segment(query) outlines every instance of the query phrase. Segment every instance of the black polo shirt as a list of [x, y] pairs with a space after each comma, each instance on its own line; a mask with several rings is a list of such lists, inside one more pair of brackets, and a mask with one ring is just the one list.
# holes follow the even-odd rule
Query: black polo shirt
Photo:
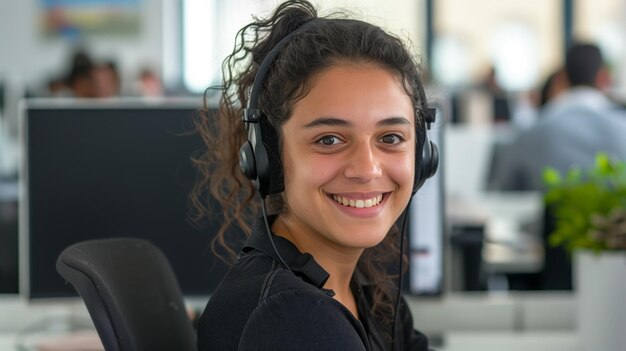
[[[217, 350], [392, 350], [392, 344], [383, 338], [379, 324], [371, 315], [372, 297], [372, 287], [364, 283], [355, 274], [351, 286], [356, 299], [360, 320], [356, 319], [341, 303], [332, 298], [333, 292], [322, 288], [330, 275], [307, 253], [302, 253], [287, 239], [274, 235], [274, 241], [282, 257], [292, 270], [285, 269], [277, 259], [266, 233], [263, 221], [259, 220], [238, 259], [210, 299], [198, 323], [198, 345], [200, 351]], [[428, 345], [426, 337], [414, 329], [411, 315], [406, 303], [401, 300], [399, 322], [396, 333], [397, 350], [427, 351]]]

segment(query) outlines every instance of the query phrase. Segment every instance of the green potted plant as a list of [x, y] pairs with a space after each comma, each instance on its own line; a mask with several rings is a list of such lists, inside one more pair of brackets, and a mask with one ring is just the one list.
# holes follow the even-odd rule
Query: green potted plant
[[571, 252], [577, 249], [584, 249], [596, 252], [608, 250], [626, 250], [626, 162], [611, 159], [608, 155], [601, 153], [596, 156], [595, 166], [591, 169], [584, 171], [579, 168], [571, 168], [566, 175], [562, 175], [554, 168], [548, 168], [544, 173], [544, 180], [548, 190], [544, 198], [546, 205], [550, 207], [555, 218], [555, 229], [549, 238], [551, 245], [561, 245]]
[[622, 330], [626, 322], [626, 162], [613, 159], [603, 153], [596, 155], [595, 166], [588, 170], [573, 168], [563, 175], [554, 169], [548, 168], [544, 173], [544, 181], [547, 187], [544, 200], [554, 217], [555, 227], [549, 238], [549, 244], [556, 246], [561, 246], [573, 254], [574, 284], [578, 305], [578, 331], [583, 350], [621, 350], [626, 344], [626, 333]]

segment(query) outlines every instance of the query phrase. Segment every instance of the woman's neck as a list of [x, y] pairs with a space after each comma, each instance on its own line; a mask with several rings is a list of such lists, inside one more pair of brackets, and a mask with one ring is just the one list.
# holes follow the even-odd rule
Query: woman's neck
[[317, 263], [329, 273], [329, 277], [324, 286], [325, 289], [333, 290], [335, 294], [334, 298], [340, 302], [354, 314], [358, 318], [355, 300], [350, 288], [350, 284], [359, 258], [364, 249], [358, 249], [342, 247], [320, 234], [314, 233], [293, 223], [283, 216], [279, 216], [272, 225], [272, 230], [275, 234], [283, 237], [287, 239], [297, 247], [300, 252], [311, 254]]

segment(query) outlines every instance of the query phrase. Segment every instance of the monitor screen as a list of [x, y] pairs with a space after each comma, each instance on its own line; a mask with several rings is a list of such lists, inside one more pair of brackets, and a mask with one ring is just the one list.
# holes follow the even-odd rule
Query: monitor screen
[[4, 111], [5, 93], [4, 84], [1, 80], [0, 83], [0, 118], [2, 118]]
[[200, 227], [189, 220], [188, 195], [196, 179], [196, 171], [191, 161], [192, 154], [205, 148], [199, 135], [190, 133], [193, 117], [202, 103], [199, 99], [192, 101], [164, 102], [119, 101], [93, 102], [38, 100], [26, 100], [23, 119], [23, 152], [20, 236], [22, 281], [21, 292], [32, 299], [77, 296], [72, 288], [56, 272], [55, 263], [60, 252], [69, 245], [83, 240], [113, 237], [134, 237], [148, 240], [160, 247], [170, 261], [185, 296], [209, 295], [225, 274], [227, 266], [212, 253], [210, 242], [220, 223], [216, 218]]
[[410, 216], [408, 221], [409, 253], [409, 263], [408, 278], [409, 283], [405, 287], [408, 292], [415, 295], [441, 295], [443, 288], [444, 262], [443, 246], [445, 234], [444, 177], [443, 162], [442, 158], [444, 145], [444, 126], [447, 120], [445, 112], [446, 106], [442, 103], [432, 105], [436, 108], [436, 123], [432, 125], [428, 133], [430, 141], [437, 145], [440, 157], [437, 173], [420, 188], [412, 200], [409, 212]]

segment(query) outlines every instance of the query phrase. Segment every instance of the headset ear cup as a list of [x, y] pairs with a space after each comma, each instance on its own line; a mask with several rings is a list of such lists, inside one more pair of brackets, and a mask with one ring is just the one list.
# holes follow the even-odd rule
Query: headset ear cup
[[266, 137], [263, 133], [262, 121], [261, 120], [253, 125], [249, 134], [249, 140], [253, 149], [253, 155], [256, 171], [256, 178], [253, 182], [258, 192], [262, 198], [265, 198], [269, 191], [270, 175], [269, 173], [270, 167], [267, 150], [264, 144], [264, 138]]
[[432, 177], [435, 175], [438, 168], [439, 160], [439, 154], [437, 146], [432, 142], [426, 136], [422, 150], [422, 157], [418, 165], [416, 166], [413, 193], [414, 194], [420, 189], [427, 179]]
[[[414, 184], [412, 192], [414, 196], [421, 187], [423, 185], [426, 178], [424, 173], [425, 167], [422, 165], [426, 162], [429, 162], [429, 157], [428, 155], [429, 151], [426, 151], [427, 147], [425, 146], [421, 149], [422, 154], [421, 159], [416, 159], [415, 176], [414, 180]], [[425, 144], [429, 143], [427, 139]]]
[[257, 176], [256, 168], [253, 149], [250, 141], [246, 141], [240, 148], [239, 153], [239, 166], [244, 176], [251, 180], [256, 180]]
[[253, 185], [263, 199], [267, 195], [268, 187], [268, 172], [269, 166], [266, 152], [261, 135], [261, 129], [258, 123], [250, 123], [248, 134], [248, 140], [240, 147], [239, 154], [239, 166], [243, 174], [252, 181]]
[[427, 175], [427, 179], [433, 177], [436, 173], [438, 169], [439, 161], [439, 153], [437, 145], [432, 142], [430, 142], [431, 150], [430, 152], [431, 156], [429, 167]]
[[262, 162], [257, 162], [257, 170], [260, 180], [263, 185], [263, 194], [268, 195], [280, 193], [284, 190], [284, 183], [282, 162], [280, 157], [279, 138], [276, 130], [265, 117], [259, 121], [259, 132], [262, 137], [258, 141], [259, 145], [256, 148], [262, 148], [263, 152], [263, 158]]
[[239, 166], [243, 174], [252, 181], [255, 188], [261, 197], [264, 198], [268, 195], [282, 192], [284, 189], [282, 166], [278, 145], [278, 135], [267, 119], [258, 117], [248, 125], [248, 137], [246, 142], [240, 147], [239, 154]]

